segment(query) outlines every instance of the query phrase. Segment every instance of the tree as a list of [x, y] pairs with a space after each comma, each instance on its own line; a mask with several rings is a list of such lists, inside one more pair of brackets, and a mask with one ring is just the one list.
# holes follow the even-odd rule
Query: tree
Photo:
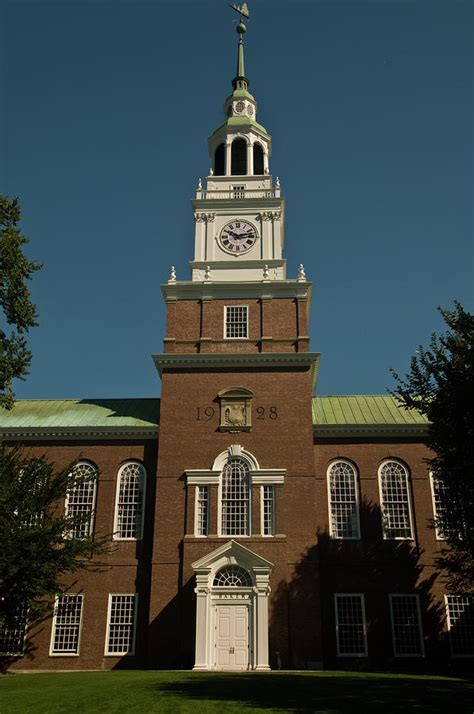
[[28, 260], [23, 253], [23, 246], [29, 242], [17, 226], [21, 216], [17, 199], [11, 200], [0, 194], [0, 307], [3, 313], [2, 328], [5, 324], [5, 330], [0, 327], [0, 405], [8, 409], [12, 408], [14, 395], [12, 385], [14, 379], [24, 379], [28, 372], [31, 361], [31, 353], [28, 348], [25, 336], [29, 329], [37, 325], [37, 310], [31, 300], [27, 282], [41, 266], [38, 262]]
[[98, 538], [88, 534], [87, 524], [91, 517], [91, 513], [66, 514], [60, 505], [63, 498], [80, 484], [97, 477], [97, 472], [85, 476], [79, 475], [72, 465], [57, 473], [44, 456], [36, 457], [25, 455], [20, 446], [10, 447], [1, 444], [0, 449], [0, 574], [0, 630], [15, 627], [19, 617], [26, 612], [30, 625], [51, 611], [51, 598], [72, 583], [66, 583], [64, 575], [83, 569], [100, 568], [100, 564], [92, 557], [107, 552], [110, 547], [105, 536]]
[[404, 379], [391, 370], [398, 384], [392, 394], [400, 399], [404, 406], [425, 415], [429, 421], [429, 430], [426, 442], [436, 455], [429, 462], [434, 481], [439, 484], [443, 505], [436, 518], [434, 525], [446, 540], [448, 548], [442, 551], [438, 562], [446, 571], [449, 584], [454, 592], [469, 592], [474, 586], [474, 419], [474, 316], [463, 309], [459, 302], [454, 302], [454, 310], [439, 309], [449, 329], [446, 333], [440, 336], [432, 334], [429, 350], [419, 346], [416, 356], [412, 357], [410, 370]]

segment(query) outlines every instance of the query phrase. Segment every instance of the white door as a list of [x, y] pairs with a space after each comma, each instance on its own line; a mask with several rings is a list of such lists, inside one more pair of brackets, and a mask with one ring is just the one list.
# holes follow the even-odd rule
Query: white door
[[248, 605], [216, 605], [216, 639], [215, 644], [217, 669], [240, 670], [245, 670], [249, 668], [249, 610]]

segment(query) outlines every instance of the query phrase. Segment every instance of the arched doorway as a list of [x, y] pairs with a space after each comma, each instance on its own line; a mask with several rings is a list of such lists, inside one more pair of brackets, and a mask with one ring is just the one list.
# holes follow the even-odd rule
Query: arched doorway
[[229, 542], [192, 564], [196, 577], [196, 647], [195, 670], [268, 670], [268, 614], [269, 578], [273, 564], [234, 541]]

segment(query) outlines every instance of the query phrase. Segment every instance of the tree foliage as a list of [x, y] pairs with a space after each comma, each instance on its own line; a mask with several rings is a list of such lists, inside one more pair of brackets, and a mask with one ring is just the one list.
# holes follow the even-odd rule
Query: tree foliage
[[0, 627], [13, 624], [18, 613], [26, 608], [29, 622], [33, 622], [51, 609], [51, 598], [70, 584], [63, 576], [82, 569], [99, 568], [100, 564], [92, 557], [108, 550], [105, 537], [97, 538], [90, 536], [80, 538], [72, 537], [72, 532], [80, 530], [80, 526], [89, 518], [89, 514], [73, 515], [64, 513], [63, 499], [79, 480], [71, 465], [58, 473], [44, 456], [32, 457], [25, 454], [20, 447], [8, 447], [0, 444], [0, 570]]
[[21, 216], [17, 199], [11, 200], [0, 194], [0, 306], [1, 310], [0, 323], [0, 406], [10, 409], [13, 405], [14, 394], [12, 384], [14, 379], [24, 379], [28, 372], [31, 361], [31, 353], [28, 348], [25, 333], [38, 324], [36, 306], [32, 303], [27, 283], [31, 278], [33, 273], [42, 266], [37, 262], [28, 260], [23, 253], [23, 248], [29, 241], [20, 231], [17, 225]]
[[435, 526], [446, 540], [448, 548], [441, 551], [439, 563], [446, 571], [451, 588], [458, 592], [468, 592], [474, 585], [474, 412], [473, 404], [474, 386], [474, 316], [463, 309], [459, 302], [455, 302], [453, 310], [439, 308], [449, 330], [441, 336], [433, 334], [428, 350], [419, 346], [416, 356], [412, 357], [410, 370], [404, 379], [393, 371], [398, 387], [391, 393], [400, 399], [406, 408], [413, 409], [426, 416], [430, 422], [427, 444], [436, 455], [430, 460], [430, 468], [434, 478], [441, 486], [444, 506], [435, 520]]

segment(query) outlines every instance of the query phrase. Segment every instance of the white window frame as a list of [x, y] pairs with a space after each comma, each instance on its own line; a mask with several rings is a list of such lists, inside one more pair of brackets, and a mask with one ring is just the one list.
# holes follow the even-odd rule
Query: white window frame
[[[252, 492], [253, 488], [251, 470], [251, 465], [245, 457], [240, 455], [236, 458], [229, 458], [224, 464], [219, 478], [218, 499], [218, 535], [227, 538], [247, 538], [251, 537], [252, 531]], [[248, 495], [247, 534], [233, 534], [223, 533], [222, 522], [222, 503], [223, 481], [224, 470], [226, 466], [234, 460], [241, 460], [245, 462], [247, 467]]]
[[[359, 484], [359, 480], [358, 471], [353, 463], [346, 459], [341, 458], [331, 461], [327, 470], [327, 484], [328, 500], [329, 522], [329, 530], [331, 538], [339, 540], [361, 540], [360, 517]], [[333, 522], [333, 505], [331, 497], [331, 470], [337, 463], [342, 463], [350, 467], [353, 473], [354, 477], [355, 505], [356, 513], [357, 535], [351, 536], [338, 535], [334, 533]]]
[[[108, 599], [107, 620], [106, 634], [104, 652], [104, 656], [111, 657], [135, 656], [136, 642], [137, 619], [138, 613], [138, 593], [109, 593]], [[134, 596], [134, 607], [133, 630], [132, 647], [131, 651], [113, 652], [108, 652], [111, 621], [112, 601], [113, 597], [131, 597]]]
[[[424, 658], [425, 656], [424, 639], [423, 634], [420, 603], [419, 596], [418, 594], [408, 593], [391, 593], [389, 596], [390, 616], [391, 620], [392, 642], [393, 653], [395, 658]], [[417, 654], [413, 654], [397, 653], [396, 649], [394, 616], [393, 611], [393, 600], [401, 597], [415, 599], [417, 616], [417, 625], [418, 639], [420, 647], [420, 652]]]
[[[89, 520], [87, 531], [84, 535], [80, 536], [71, 531], [71, 537], [76, 538], [86, 538], [92, 535], [94, 531], [97, 490], [97, 478], [98, 470], [96, 465], [91, 462], [84, 460], [82, 460], [75, 465], [72, 471], [73, 476], [77, 468], [81, 466], [87, 466], [94, 470], [94, 477], [89, 480], [93, 483], [93, 494]], [[76, 486], [75, 486], [67, 493], [65, 501], [65, 516], [69, 515], [70, 509], [70, 499], [71, 493], [75, 490]], [[78, 474], [76, 478], [79, 479], [82, 477]]]
[[[195, 500], [194, 531], [195, 537], [206, 538], [209, 534], [210, 499], [211, 491], [210, 486], [206, 484], [195, 486]], [[205, 533], [200, 533], [200, 523], [199, 510], [201, 501], [200, 500], [200, 493], [206, 493], [206, 524]]]
[[[337, 657], [359, 658], [368, 657], [367, 630], [365, 603], [365, 598], [363, 593], [334, 593], [334, 600], [335, 624], [336, 643]], [[358, 597], [361, 604], [362, 620], [364, 647], [364, 653], [343, 653], [340, 651], [339, 628], [338, 603], [338, 599], [343, 597]]]
[[453, 638], [451, 632], [452, 629], [457, 623], [452, 621], [451, 614], [449, 608], [449, 603], [448, 598], [470, 598], [473, 610], [474, 608], [474, 593], [465, 593], [461, 595], [446, 594], [444, 595], [446, 616], [447, 628], [449, 637], [451, 657], [458, 659], [472, 659], [474, 655], [474, 643], [473, 646], [473, 652], [465, 654], [454, 653], [453, 642]]
[[[145, 516], [146, 498], [147, 472], [144, 464], [136, 460], [128, 460], [120, 466], [117, 475], [115, 503], [114, 518], [113, 540], [122, 541], [135, 541], [142, 540], [143, 536]], [[140, 528], [137, 531], [137, 536], [120, 536], [118, 522], [119, 512], [118, 514], [120, 491], [122, 473], [130, 464], [137, 465], [141, 468], [142, 472], [143, 487], [142, 490], [142, 504]]]
[[[415, 540], [415, 531], [413, 514], [411, 490], [411, 482], [409, 470], [405, 464], [400, 460], [396, 458], [387, 458], [381, 463], [378, 470], [378, 478], [380, 505], [381, 513], [383, 537], [384, 540], [406, 541], [411, 540]], [[384, 513], [385, 502], [383, 498], [382, 483], [382, 473], [383, 467], [390, 463], [395, 463], [402, 467], [405, 473], [405, 479], [407, 496], [408, 516], [410, 528], [410, 536], [388, 536]]]
[[[275, 536], [276, 530], [276, 489], [274, 484], [266, 484], [261, 485], [260, 502], [261, 535], [266, 538], [270, 538]], [[270, 532], [265, 534], [265, 489], [270, 489], [272, 494], [271, 499], [271, 517]]]
[[[52, 623], [50, 646], [49, 656], [53, 657], [78, 657], [80, 653], [84, 605], [84, 595], [81, 593], [64, 593], [56, 595], [55, 599]], [[78, 597], [81, 601], [80, 615], [79, 620], [76, 651], [72, 652], [73, 651], [54, 651], [54, 644], [56, 635], [57, 621], [57, 617], [60, 599], [64, 597]]]
[[[239, 304], [235, 305], [224, 305], [224, 323], [223, 332], [225, 340], [236, 340], [240, 341], [249, 339], [249, 305], [242, 305]], [[246, 336], [236, 337], [227, 337], [227, 317], [229, 308], [244, 308], [246, 313]]]
[[[430, 481], [432, 500], [433, 511], [433, 515], [435, 520], [435, 531], [436, 540], [441, 541], [445, 541], [446, 537], [437, 524], [436, 519], [439, 517], [440, 513], [437, 507], [436, 500], [435, 487], [436, 489], [435, 482], [436, 480], [431, 470], [429, 474]], [[443, 486], [441, 484], [441, 489]]]

